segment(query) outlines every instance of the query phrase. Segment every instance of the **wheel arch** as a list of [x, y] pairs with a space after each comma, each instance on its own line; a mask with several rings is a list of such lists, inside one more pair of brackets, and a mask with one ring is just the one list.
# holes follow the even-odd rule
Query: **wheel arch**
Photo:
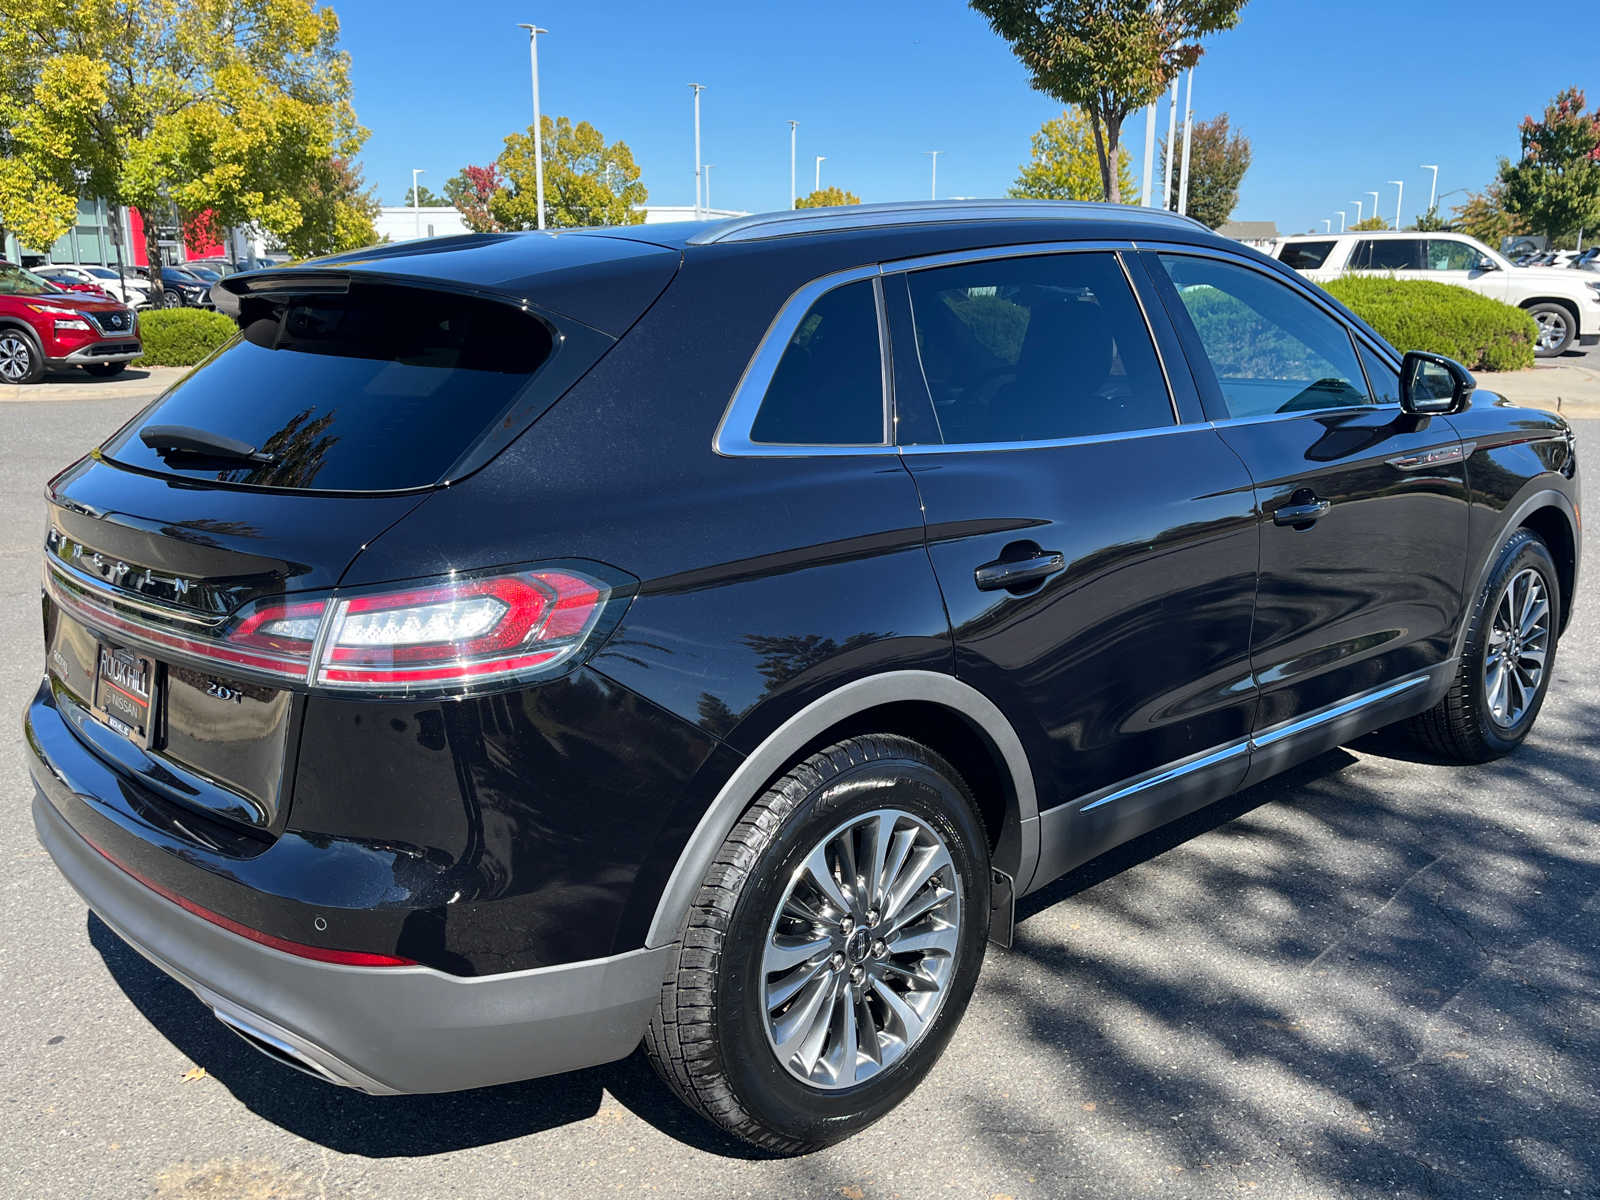
[[[1557, 563], [1562, 585], [1562, 631], [1570, 620], [1571, 604], [1581, 567], [1582, 548], [1579, 533], [1581, 526], [1571, 500], [1566, 494], [1553, 488], [1541, 488], [1510, 504], [1495, 536], [1487, 539], [1484, 551], [1467, 577], [1471, 582], [1455, 639], [1453, 653], [1458, 656], [1462, 653], [1476, 595], [1510, 533], [1525, 526], [1544, 539]], [[1563, 551], [1569, 555], [1570, 572], [1561, 567]], [[1546, 529], [1555, 537], [1547, 536]]]
[[1563, 632], [1570, 620], [1576, 588], [1577, 562], [1577, 539], [1572, 522], [1559, 506], [1547, 504], [1526, 513], [1519, 522], [1517, 528], [1526, 528], [1539, 535], [1555, 560], [1561, 592], [1561, 624], [1558, 632]]
[[43, 353], [42, 339], [36, 329], [28, 322], [20, 318], [12, 316], [0, 316], [0, 329], [15, 329], [28, 336], [37, 348]]
[[713, 800], [681, 852], [657, 906], [644, 943], [653, 949], [676, 940], [695, 894], [716, 853], [745, 810], [793, 763], [842, 738], [866, 732], [894, 733], [920, 741], [951, 762], [973, 790], [989, 832], [996, 866], [1013, 876], [1020, 895], [1037, 866], [1039, 847], [1038, 808], [1031, 767], [1021, 740], [1001, 710], [981, 692], [950, 675], [906, 669], [857, 679], [815, 700], [785, 721], [744, 759]]
[[1541, 305], [1558, 305], [1567, 311], [1573, 321], [1573, 341], [1582, 333], [1582, 319], [1578, 304], [1571, 299], [1559, 296], [1540, 296], [1526, 299], [1520, 302], [1518, 306], [1525, 311]]

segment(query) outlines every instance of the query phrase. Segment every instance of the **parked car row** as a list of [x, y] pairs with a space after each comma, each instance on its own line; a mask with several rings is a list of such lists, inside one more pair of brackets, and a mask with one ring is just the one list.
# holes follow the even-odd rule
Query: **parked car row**
[[137, 312], [126, 303], [106, 295], [66, 289], [40, 275], [0, 261], [0, 383], [8, 385], [32, 384], [41, 380], [47, 370], [81, 366], [90, 376], [111, 377], [123, 371], [127, 363], [142, 354]]
[[[120, 273], [114, 269], [96, 265], [44, 264], [34, 269], [36, 275], [67, 291], [101, 296], [138, 307], [148, 307], [154, 289], [148, 268], [140, 266], [124, 266]], [[211, 287], [239, 269], [234, 263], [221, 259], [205, 259], [160, 267], [164, 306], [212, 308]]]
[[1328, 236], [1306, 235], [1281, 238], [1273, 249], [1275, 258], [1313, 281], [1322, 282], [1347, 274], [1382, 275], [1455, 284], [1526, 310], [1538, 325], [1537, 357], [1556, 357], [1575, 344], [1586, 346], [1600, 344], [1600, 281], [1591, 272], [1539, 266], [1521, 267], [1468, 235], [1444, 232], [1370, 231]]

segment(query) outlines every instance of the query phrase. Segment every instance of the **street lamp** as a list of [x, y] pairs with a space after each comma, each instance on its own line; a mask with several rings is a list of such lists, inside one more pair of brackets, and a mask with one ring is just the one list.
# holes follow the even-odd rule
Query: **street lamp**
[[799, 122], [792, 120], [787, 121], [791, 128], [791, 210], [796, 209], [796, 130]]
[[537, 35], [550, 32], [533, 24], [518, 22], [518, 27], [528, 30], [530, 42], [530, 57], [534, 119], [533, 123], [534, 137], [537, 217], [537, 229], [544, 230], [546, 226], [546, 213], [542, 151], [542, 125], [538, 76], [537, 53]]
[[426, 169], [413, 169], [413, 190], [412, 195], [415, 226], [415, 235], [417, 239], [421, 239], [420, 210], [420, 198], [418, 188], [417, 178], [421, 173], [426, 173]]
[[1324, 219], [1325, 229], [1325, 233], [1331, 233], [1331, 220], [1327, 219]]
[[1177, 211], [1179, 215], [1186, 215], [1190, 175], [1191, 135], [1193, 121], [1192, 90], [1194, 67], [1189, 67], [1185, 90], [1183, 138], [1183, 158], [1181, 170], [1178, 206]]
[[1171, 86], [1168, 110], [1168, 133], [1163, 178], [1163, 209], [1171, 208], [1172, 186], [1172, 170], [1176, 148], [1176, 118], [1179, 80], [1178, 75], [1174, 75]]
[[932, 168], [931, 200], [937, 201], [937, 156], [945, 152], [941, 150], [923, 152], [931, 156]]
[[1403, 181], [1387, 181], [1391, 184], [1396, 185], [1399, 190], [1397, 197], [1397, 203], [1395, 227], [1397, 230], [1401, 228], [1401, 215], [1403, 200]]
[[1362, 211], [1364, 202], [1360, 200], [1353, 200], [1349, 202], [1356, 206], [1356, 224], [1360, 224], [1362, 219]]
[[1374, 217], [1378, 217], [1378, 203], [1380, 193], [1375, 191], [1369, 191], [1364, 194], [1373, 196], [1372, 210]]
[[1341, 226], [1341, 234], [1345, 232], [1345, 228], [1346, 212], [1343, 210], [1339, 210], [1336, 215], [1339, 217]]
[[696, 83], [687, 84], [694, 90], [695, 159], [695, 179], [696, 183], [695, 204], [695, 216], [697, 220], [702, 219], [702, 167], [700, 117], [700, 93], [706, 88]]
[[1431, 188], [1430, 189], [1430, 202], [1428, 211], [1431, 213], [1436, 206], [1436, 196], [1437, 186], [1438, 166], [1423, 164], [1420, 169], [1427, 169], [1433, 172]]
[[825, 161], [825, 156], [816, 156], [815, 161], [815, 176], [814, 191], [820, 191], [820, 166], [821, 162]]

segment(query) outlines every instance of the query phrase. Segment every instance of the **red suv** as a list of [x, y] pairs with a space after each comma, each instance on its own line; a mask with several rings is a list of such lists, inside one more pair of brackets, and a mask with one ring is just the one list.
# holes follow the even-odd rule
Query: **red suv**
[[142, 354], [136, 313], [126, 305], [108, 298], [66, 292], [42, 278], [9, 263], [0, 263], [0, 384], [15, 385], [39, 382], [47, 369], [80, 366], [92, 376], [109, 377], [120, 373], [129, 361]]

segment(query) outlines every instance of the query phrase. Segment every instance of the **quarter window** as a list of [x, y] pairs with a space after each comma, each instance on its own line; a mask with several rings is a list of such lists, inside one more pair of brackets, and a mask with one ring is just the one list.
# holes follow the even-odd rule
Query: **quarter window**
[[1210, 259], [1163, 255], [1159, 259], [1169, 274], [1209, 360], [1231, 417], [1235, 418], [1369, 404], [1365, 383], [1349, 334], [1339, 322], [1285, 284], [1252, 269]]
[[1424, 242], [1426, 252], [1425, 259], [1426, 269], [1438, 271], [1469, 271], [1475, 269], [1482, 256], [1481, 252], [1466, 243], [1452, 239], [1429, 239]]
[[1402, 270], [1421, 269], [1423, 265], [1422, 251], [1424, 243], [1421, 239], [1367, 239], [1357, 242], [1346, 269], [1359, 270]]
[[884, 379], [875, 286], [871, 279], [838, 287], [815, 301], [791, 336], [765, 394], [750, 434], [753, 442], [767, 444], [830, 445], [882, 445], [885, 439]]
[[1358, 344], [1361, 360], [1365, 368], [1370, 390], [1376, 403], [1385, 404], [1399, 404], [1399, 376], [1398, 372], [1366, 347]]
[[1039, 441], [1174, 425], [1169, 393], [1144, 320], [1115, 256], [1102, 253], [1069, 253], [987, 261], [913, 272], [908, 276], [917, 345], [944, 444]]

